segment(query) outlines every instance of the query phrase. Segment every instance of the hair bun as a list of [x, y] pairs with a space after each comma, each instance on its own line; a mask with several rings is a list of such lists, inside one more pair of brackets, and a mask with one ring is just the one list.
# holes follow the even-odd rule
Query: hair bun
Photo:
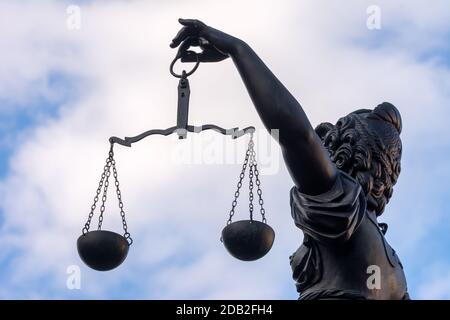
[[388, 102], [384, 102], [380, 104], [372, 111], [373, 115], [380, 119], [392, 124], [399, 134], [401, 133], [402, 129], [402, 119], [400, 113], [396, 107], [392, 104]]

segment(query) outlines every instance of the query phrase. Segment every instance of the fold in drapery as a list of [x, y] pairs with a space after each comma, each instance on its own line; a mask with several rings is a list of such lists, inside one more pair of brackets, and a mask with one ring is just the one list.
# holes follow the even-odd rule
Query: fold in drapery
[[318, 195], [313, 196], [300, 193], [296, 187], [293, 187], [291, 191], [291, 213], [296, 225], [314, 239], [322, 243], [348, 240], [360, 224], [364, 215], [366, 207], [366, 201], [361, 187], [358, 182], [346, 173], [339, 171], [335, 184], [328, 192]]
[[335, 184], [328, 192], [314, 196], [307, 195], [300, 193], [296, 187], [293, 187], [291, 191], [291, 213], [296, 225], [305, 232], [303, 243], [295, 253], [290, 258], [290, 262], [293, 272], [293, 277], [296, 282], [297, 291], [301, 292], [312, 285], [320, 281], [322, 274], [322, 265], [320, 252], [315, 241], [326, 244], [329, 243], [344, 242], [349, 239], [359, 226], [364, 216], [366, 208], [366, 202], [364, 194], [359, 183], [347, 174], [339, 171]]

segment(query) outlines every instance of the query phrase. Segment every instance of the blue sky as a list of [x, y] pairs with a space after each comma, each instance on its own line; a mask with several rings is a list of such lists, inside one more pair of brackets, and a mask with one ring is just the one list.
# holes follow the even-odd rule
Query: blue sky
[[[194, 17], [247, 41], [300, 101], [312, 122], [333, 121], [357, 108], [372, 108], [382, 101], [391, 101], [401, 110], [404, 122], [402, 171], [391, 202], [381, 220], [389, 223], [388, 240], [397, 251], [404, 265], [411, 297], [425, 299], [450, 299], [449, 203], [450, 170], [447, 165], [450, 152], [448, 120], [450, 113], [449, 3], [437, 0], [433, 7], [422, 1], [377, 1], [381, 12], [381, 30], [368, 30], [366, 25], [368, 1], [284, 1], [249, 1], [244, 5], [234, 1], [224, 3], [208, 1], [173, 2], [119, 1], [0, 1], [0, 18], [2, 51], [0, 69], [0, 178], [0, 298], [99, 298], [151, 299], [156, 298], [256, 298], [296, 299], [296, 294], [287, 257], [300, 245], [302, 236], [290, 218], [288, 191], [292, 184], [275, 144], [266, 149], [270, 139], [265, 133], [231, 61], [215, 65], [202, 65], [192, 79], [190, 120], [196, 124], [209, 122], [231, 127], [253, 125], [258, 126], [257, 151], [263, 163], [263, 183], [269, 221], [278, 234], [270, 255], [256, 262], [244, 263], [233, 260], [218, 241], [226, 216], [240, 168], [239, 164], [207, 164], [177, 163], [173, 150], [197, 156], [205, 148], [216, 148], [241, 160], [245, 142], [229, 142], [209, 133], [181, 145], [176, 139], [160, 138], [115, 151], [130, 230], [135, 241], [126, 262], [116, 270], [106, 273], [94, 272], [83, 265], [76, 253], [75, 243], [88, 212], [108, 147], [107, 137], [133, 135], [152, 128], [173, 126], [175, 119], [177, 81], [168, 75], [168, 66], [174, 54], [167, 45], [179, 28], [176, 21], [179, 16]], [[79, 4], [81, 16], [80, 30], [68, 30], [66, 8], [72, 4]], [[68, 290], [66, 268], [77, 264], [81, 271], [81, 290]], [[120, 221], [115, 202], [109, 200], [105, 228], [120, 230]], [[245, 209], [237, 214], [244, 218]]]

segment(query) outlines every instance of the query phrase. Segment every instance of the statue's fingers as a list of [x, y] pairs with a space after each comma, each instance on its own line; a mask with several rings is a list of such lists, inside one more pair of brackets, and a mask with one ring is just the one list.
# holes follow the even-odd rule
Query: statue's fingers
[[207, 25], [204, 24], [204, 23], [196, 19], [187, 19], [179, 18], [178, 20], [180, 24], [184, 25], [184, 26], [197, 28], [199, 29]]
[[181, 49], [186, 50], [190, 47], [197, 47], [200, 45], [199, 40], [199, 38], [194, 36], [189, 36], [184, 40], [180, 46], [180, 51]]
[[196, 62], [197, 60], [197, 55], [199, 60], [200, 60], [200, 55], [202, 54], [198, 54], [191, 52], [183, 52], [181, 56], [181, 62]]
[[184, 53], [188, 51], [190, 47], [198, 47], [199, 45], [199, 41], [197, 37], [188, 37], [183, 41], [179, 47], [178, 51], [178, 55], [182, 57]]
[[207, 48], [211, 47], [211, 46], [210, 42], [206, 39], [202, 37], [198, 37], [198, 40], [199, 46], [202, 50], [206, 50]]
[[187, 38], [197, 33], [197, 31], [192, 28], [188, 27], [183, 27], [177, 34], [172, 41], [170, 45], [171, 48], [175, 48]]
[[187, 51], [182, 54], [181, 58], [181, 62], [197, 62], [197, 58], [199, 62], [216, 62], [221, 61], [227, 58], [229, 56], [224, 55], [219, 52], [211, 50], [204, 50], [203, 52], [199, 53], [195, 53], [191, 51]]

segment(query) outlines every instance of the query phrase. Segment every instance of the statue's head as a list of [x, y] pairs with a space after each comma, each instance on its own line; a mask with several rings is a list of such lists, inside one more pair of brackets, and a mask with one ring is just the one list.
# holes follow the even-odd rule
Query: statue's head
[[363, 109], [353, 112], [342, 118], [334, 126], [330, 123], [322, 123], [315, 129], [330, 154], [332, 161], [336, 164], [337, 168], [347, 173], [356, 179], [360, 184], [365, 193], [367, 201], [367, 208], [374, 211], [378, 215], [382, 214], [393, 192], [393, 187], [397, 180], [400, 173], [400, 164], [402, 149], [400, 135], [402, 128], [402, 122], [400, 113], [394, 105], [384, 102], [372, 110]]

